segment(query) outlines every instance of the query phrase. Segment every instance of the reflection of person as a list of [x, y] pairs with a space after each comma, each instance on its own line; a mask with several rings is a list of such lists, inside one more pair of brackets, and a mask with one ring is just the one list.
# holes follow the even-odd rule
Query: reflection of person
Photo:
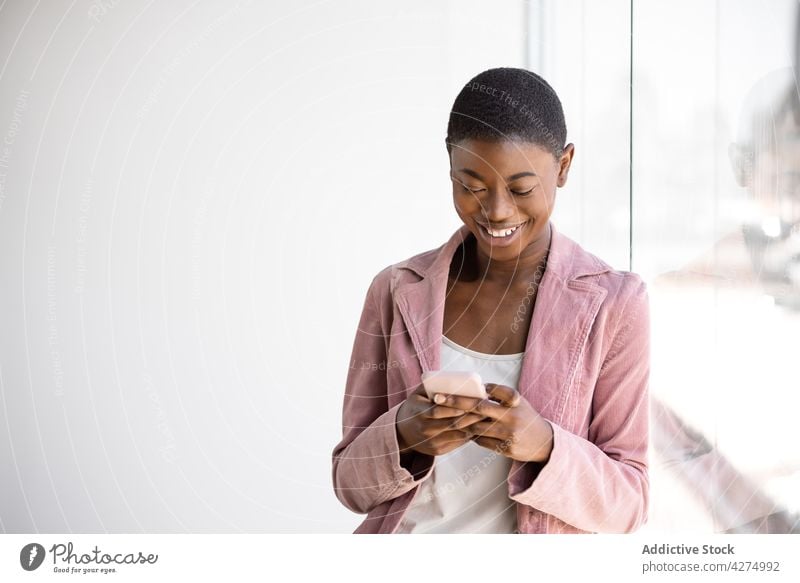
[[[770, 477], [777, 482], [798, 473], [794, 443], [777, 434], [795, 419], [790, 407], [784, 407], [786, 381], [794, 377], [793, 343], [800, 304], [800, 112], [794, 73], [791, 68], [766, 75], [748, 93], [736, 141], [728, 149], [736, 182], [747, 191], [752, 210], [738, 230], [718, 240], [712, 249], [679, 270], [657, 277], [654, 295], [675, 294], [697, 297], [702, 289], [711, 289], [725, 299], [713, 307], [720, 321], [728, 320], [725, 310], [730, 309], [729, 320], [741, 323], [731, 334], [719, 334], [717, 351], [731, 355], [725, 366], [738, 372], [734, 381], [724, 383], [725, 410], [747, 412], [756, 450], [763, 452], [757, 461], [748, 456], [762, 476], [758, 480], [742, 467], [715, 443], [687, 423], [675, 409], [663, 402], [657, 388], [652, 403], [653, 446], [656, 453], [670, 471], [684, 482], [712, 518], [714, 531], [734, 533], [800, 533], [800, 516], [784, 506], [786, 500], [776, 499], [763, 485]], [[748, 311], [753, 311], [752, 297], [759, 298], [764, 313], [755, 326], [746, 325]], [[677, 345], [672, 345], [670, 359], [686, 363]], [[680, 384], [694, 391], [692, 375], [682, 374]], [[724, 427], [714, 427], [718, 439], [726, 444]], [[731, 434], [742, 429], [739, 421], [732, 423]], [[759, 399], [744, 398], [756, 389]], [[670, 323], [679, 329], [682, 325], [679, 318]], [[748, 357], [737, 362], [736, 352]], [[713, 388], [697, 386], [697, 391]], [[757, 384], [747, 380], [755, 376]]]
[[777, 303], [800, 311], [800, 110], [793, 68], [775, 71], [766, 76], [751, 90], [745, 115], [749, 117], [741, 126], [737, 140], [729, 149], [734, 175], [739, 185], [747, 189], [753, 210], [742, 227], [742, 239], [750, 255], [753, 273], [765, 290]]
[[[464, 224], [441, 246], [381, 270], [369, 286], [353, 347], [352, 361], [372, 364], [349, 369], [343, 407], [343, 437], [333, 450], [333, 481], [337, 498], [352, 511], [367, 514], [357, 533], [422, 532], [633, 532], [646, 521], [648, 510], [648, 446], [649, 306], [646, 286], [638, 274], [615, 270], [556, 229], [550, 220], [557, 188], [565, 185], [575, 146], [566, 143], [566, 128], [559, 98], [543, 78], [523, 69], [499, 68], [480, 73], [460, 91], [450, 115], [447, 139], [455, 209]], [[447, 398], [430, 402], [419, 381], [423, 370], [476, 370], [487, 385], [491, 399]]]

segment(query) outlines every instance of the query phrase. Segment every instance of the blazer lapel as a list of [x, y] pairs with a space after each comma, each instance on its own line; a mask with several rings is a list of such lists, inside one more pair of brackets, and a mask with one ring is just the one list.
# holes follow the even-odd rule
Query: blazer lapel
[[450, 262], [456, 249], [470, 232], [465, 224], [444, 244], [429, 265], [412, 260], [401, 266], [411, 269], [423, 278], [418, 281], [402, 283], [395, 291], [395, 300], [418, 357], [422, 372], [440, 369], [440, 344], [443, 331], [444, 310]]
[[601, 273], [610, 269], [583, 250], [579, 245], [559, 232], [551, 222], [551, 239], [548, 260], [537, 295], [526, 342], [519, 382], [519, 390], [540, 414], [557, 423], [562, 423], [564, 408], [574, 387], [573, 380], [591, 327], [607, 292], [605, 288], [581, 277]]
[[562, 281], [551, 269], [546, 269], [541, 281], [526, 342], [519, 382], [519, 390], [540, 414], [554, 422], [561, 423], [565, 405], [574, 387], [571, 381], [576, 373], [589, 331], [607, 291], [602, 287], [587, 281], [574, 280]]

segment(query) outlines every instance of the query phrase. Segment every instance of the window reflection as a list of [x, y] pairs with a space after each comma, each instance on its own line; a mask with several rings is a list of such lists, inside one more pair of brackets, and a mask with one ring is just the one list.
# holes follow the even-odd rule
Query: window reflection
[[583, 2], [579, 0], [531, 1], [535, 47], [559, 46], [559, 51], [531, 52], [531, 66], [553, 80], [573, 124], [569, 131], [577, 149], [575, 175], [557, 207], [559, 224], [616, 266], [642, 274], [649, 285], [652, 324], [650, 518], [644, 530], [774, 533], [800, 532], [800, 447], [794, 430], [800, 408], [800, 376], [797, 372], [800, 329], [800, 104], [798, 98], [797, 0], [773, 0], [768, 11], [758, 0], [671, 0]]
[[[757, 81], [745, 96], [733, 142], [728, 147], [729, 166], [721, 169], [731, 173], [740, 192], [724, 192], [726, 181], [718, 179], [716, 191], [695, 193], [702, 197], [713, 197], [716, 205], [737, 200], [736, 195], [745, 194], [737, 224], [718, 237], [709, 249], [676, 269], [655, 276], [651, 289], [654, 318], [654, 367], [652, 378], [653, 505], [649, 528], [704, 528], [726, 533], [800, 533], [800, 450], [794, 430], [800, 398], [796, 355], [800, 342], [800, 107], [796, 74], [797, 52], [792, 66], [772, 71]], [[682, 219], [677, 210], [665, 219], [680, 233]], [[697, 147], [696, 137], [687, 136], [687, 147]], [[714, 233], [721, 225], [712, 221], [706, 226]], [[716, 67], [736, 67], [722, 58]], [[647, 249], [639, 255], [647, 262]], [[634, 201], [640, 198], [634, 185]], [[795, 30], [795, 52], [799, 41]]]

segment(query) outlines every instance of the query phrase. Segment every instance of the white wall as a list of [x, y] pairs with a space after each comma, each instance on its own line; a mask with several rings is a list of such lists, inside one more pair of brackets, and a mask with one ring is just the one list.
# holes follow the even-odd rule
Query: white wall
[[524, 2], [333, 1], [133, 3], [104, 0], [38, 4], [9, 0], [0, 9], [0, 277], [0, 457], [3, 477], [0, 530], [7, 532], [350, 531], [361, 521], [335, 500], [330, 479], [330, 452], [340, 436], [341, 398], [356, 324], [369, 280], [383, 266], [442, 243], [460, 224], [452, 208], [444, 141], [449, 107], [462, 84], [484, 68], [525, 65]]

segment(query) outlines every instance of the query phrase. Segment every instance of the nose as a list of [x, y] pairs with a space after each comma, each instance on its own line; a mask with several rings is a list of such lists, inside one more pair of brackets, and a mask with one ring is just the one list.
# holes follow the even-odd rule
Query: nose
[[514, 221], [518, 213], [517, 204], [513, 197], [504, 184], [500, 184], [490, 189], [489, 193], [482, 205], [482, 210], [485, 220], [491, 224], [501, 224]]

